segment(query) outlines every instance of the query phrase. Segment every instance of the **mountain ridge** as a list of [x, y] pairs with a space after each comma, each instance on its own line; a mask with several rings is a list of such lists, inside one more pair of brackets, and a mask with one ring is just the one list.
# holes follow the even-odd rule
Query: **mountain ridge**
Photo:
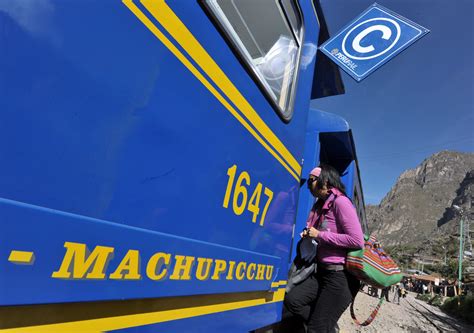
[[378, 205], [367, 205], [366, 210], [369, 229], [372, 233], [376, 234], [383, 244], [388, 246], [401, 245], [421, 245], [432, 239], [450, 235], [456, 232], [459, 217], [452, 208], [453, 204], [463, 207], [466, 214], [472, 215], [472, 201], [474, 186], [474, 153], [464, 153], [452, 151], [441, 151], [428, 157], [414, 169], [404, 170], [387, 194]]

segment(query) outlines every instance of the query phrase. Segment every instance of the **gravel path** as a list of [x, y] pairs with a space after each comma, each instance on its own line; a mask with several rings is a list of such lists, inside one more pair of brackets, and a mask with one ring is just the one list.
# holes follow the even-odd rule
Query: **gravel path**
[[[389, 302], [385, 302], [381, 307], [375, 319], [369, 326], [361, 327], [353, 323], [349, 309], [344, 313], [338, 323], [340, 328], [340, 332], [467, 332], [471, 333], [474, 332], [474, 326], [462, 323], [457, 319], [452, 318], [442, 312], [436, 307], [428, 305], [427, 303], [416, 300], [413, 293], [409, 293], [406, 299], [401, 299], [400, 305]], [[357, 295], [354, 309], [357, 317], [360, 321], [364, 321], [370, 314], [377, 304], [379, 300], [361, 292]], [[390, 300], [393, 294], [391, 294]]]

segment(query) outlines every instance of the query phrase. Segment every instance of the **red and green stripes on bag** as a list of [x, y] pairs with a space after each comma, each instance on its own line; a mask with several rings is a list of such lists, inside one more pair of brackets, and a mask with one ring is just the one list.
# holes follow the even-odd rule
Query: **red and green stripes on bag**
[[384, 288], [397, 283], [401, 280], [403, 276], [398, 266], [383, 249], [374, 235], [369, 236], [365, 236], [365, 242], [364, 249], [357, 250], [348, 252], [346, 259], [346, 269], [361, 281], [372, 286], [379, 288]]

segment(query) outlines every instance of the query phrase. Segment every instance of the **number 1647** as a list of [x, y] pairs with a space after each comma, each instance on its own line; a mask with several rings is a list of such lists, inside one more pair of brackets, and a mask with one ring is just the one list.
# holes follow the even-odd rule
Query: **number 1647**
[[[259, 214], [260, 216], [259, 225], [263, 226], [269, 205], [273, 198], [273, 193], [269, 188], [265, 187], [259, 182], [253, 190], [253, 192], [249, 200], [249, 192], [251, 183], [250, 176], [245, 170], [239, 173], [236, 181], [235, 181], [237, 174], [237, 166], [234, 165], [228, 169], [227, 174], [229, 178], [228, 181], [223, 203], [223, 208], [229, 208], [229, 204], [232, 196], [232, 209], [236, 215], [242, 215], [246, 208], [252, 215], [252, 222], [256, 224]], [[266, 199], [262, 213], [261, 210], [261, 205], [262, 189]]]

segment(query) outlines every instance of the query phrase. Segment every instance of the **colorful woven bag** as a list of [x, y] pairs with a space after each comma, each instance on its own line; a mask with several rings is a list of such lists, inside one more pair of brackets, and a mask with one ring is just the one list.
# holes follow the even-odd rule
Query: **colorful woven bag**
[[384, 288], [400, 282], [403, 276], [398, 266], [385, 252], [377, 240], [374, 235], [368, 236], [366, 234], [365, 239], [364, 249], [352, 251], [348, 252], [346, 260], [346, 270], [363, 282], [377, 288]]

